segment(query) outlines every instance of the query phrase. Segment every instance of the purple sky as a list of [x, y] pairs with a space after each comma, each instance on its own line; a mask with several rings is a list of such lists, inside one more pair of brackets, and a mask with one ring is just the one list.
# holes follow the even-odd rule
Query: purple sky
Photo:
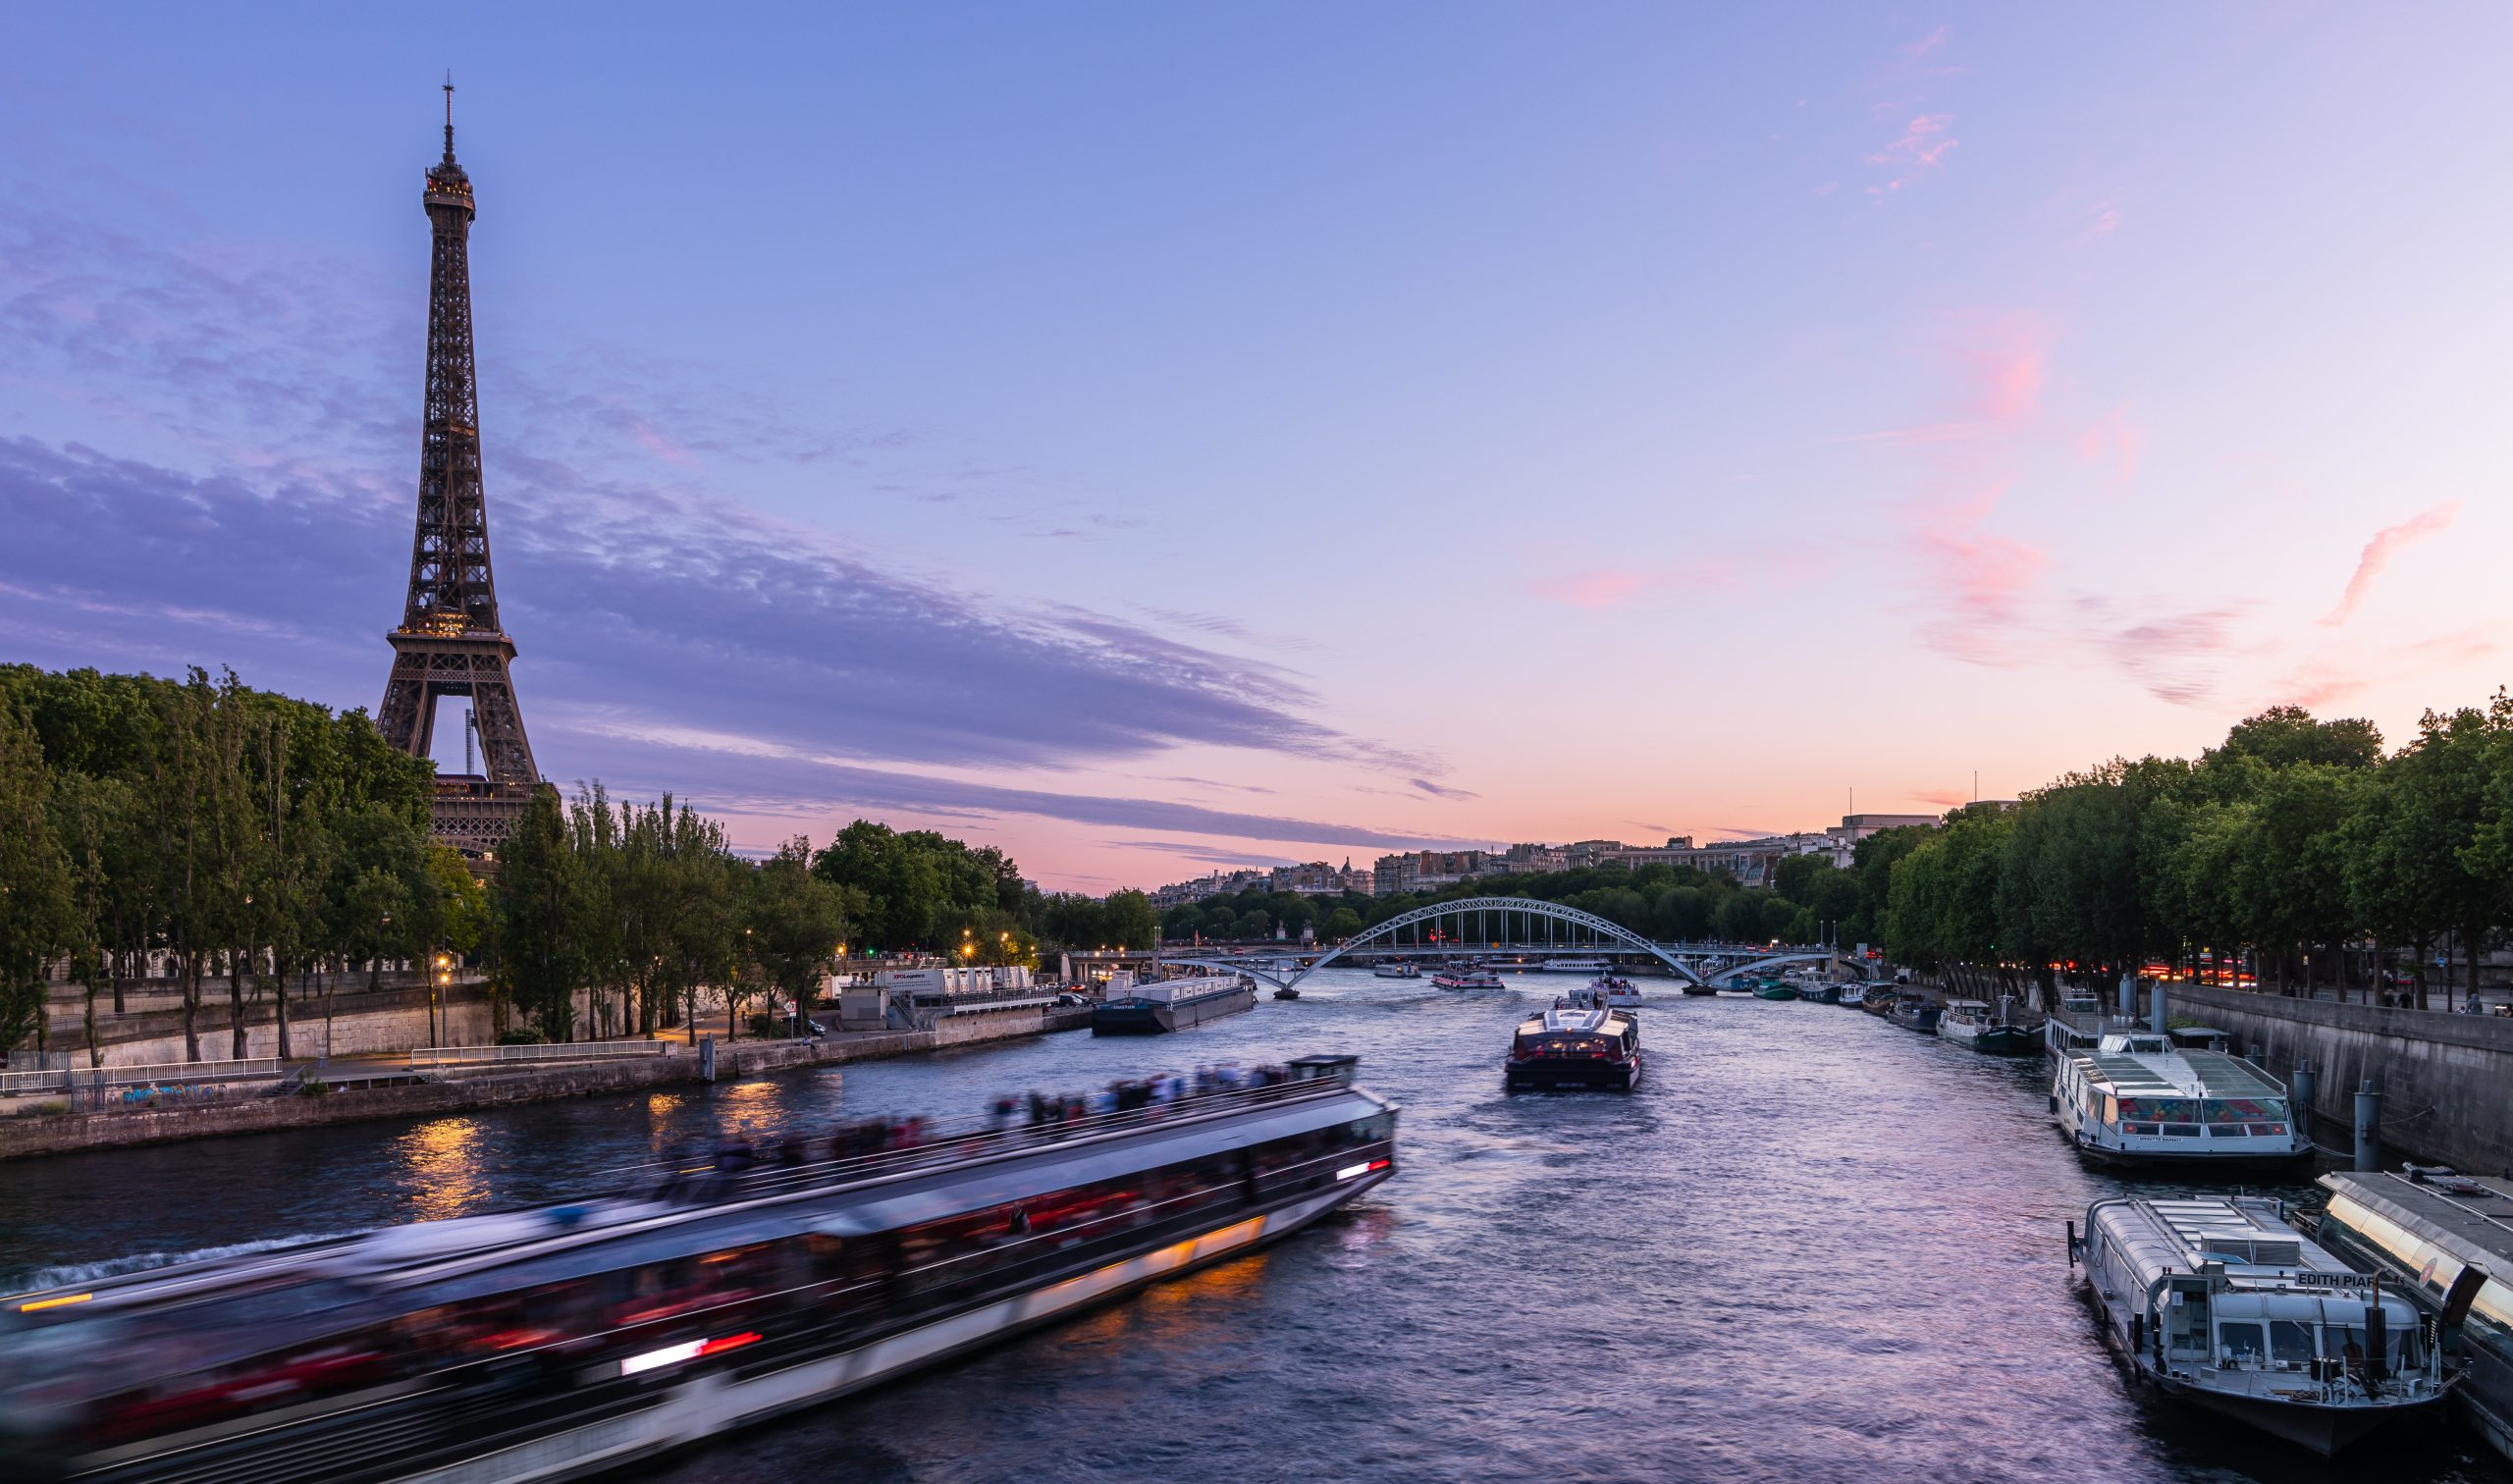
[[2007, 795], [2116, 752], [2189, 752], [2276, 701], [2373, 716], [2397, 741], [2425, 707], [2480, 701], [2500, 682], [2508, 321], [2496, 158], [2513, 104], [2493, 77], [2513, 17], [2284, 6], [2069, 14], [1989, 7], [1711, 15], [1664, 7], [945, 7], [615, 13], [597, 32], [567, 11], [35, 7], [13, 14], [0, 95], [0, 659], [168, 671], [198, 662], [345, 708], [380, 699], [412, 520], [427, 231], [417, 200], [448, 62], [481, 215], [472, 240], [491, 532], [527, 725], [551, 776], [694, 797], [756, 845], [865, 814], [1004, 844], [1043, 881], [1096, 890], [1215, 868], [1426, 844], [1810, 827], [1843, 814]]

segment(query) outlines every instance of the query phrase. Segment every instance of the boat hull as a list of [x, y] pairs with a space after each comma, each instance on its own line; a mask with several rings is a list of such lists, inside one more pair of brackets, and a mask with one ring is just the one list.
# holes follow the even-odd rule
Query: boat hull
[[2165, 1393], [2310, 1450], [2327, 1458], [2403, 1417], [2432, 1415], [2443, 1399], [2379, 1406], [2340, 1407], [2290, 1404], [2217, 1392], [2176, 1382], [2163, 1384]]
[[1093, 1035], [1144, 1035], [1174, 1033], [1255, 1008], [1256, 996], [1254, 988], [1243, 986], [1224, 993], [1207, 995], [1174, 1004], [1141, 1003], [1102, 1004], [1094, 1011], [1092, 1029]]
[[862, 1390], [1132, 1295], [1150, 1286], [1242, 1254], [1292, 1234], [1384, 1180], [1390, 1169], [1147, 1253], [1113, 1262], [1089, 1274], [955, 1314], [833, 1356], [754, 1376], [710, 1375], [675, 1389], [656, 1405], [466, 1458], [455, 1464], [396, 1476], [391, 1484], [527, 1484], [591, 1477], [727, 1431]]
[[1505, 1070], [1506, 1090], [1632, 1090], [1640, 1084], [1643, 1066], [1641, 1057], [1636, 1053], [1627, 1061], [1548, 1059], [1510, 1063]]
[[1799, 998], [1798, 990], [1783, 985], [1759, 987], [1753, 991], [1755, 998], [1776, 1001], [1792, 1001]]

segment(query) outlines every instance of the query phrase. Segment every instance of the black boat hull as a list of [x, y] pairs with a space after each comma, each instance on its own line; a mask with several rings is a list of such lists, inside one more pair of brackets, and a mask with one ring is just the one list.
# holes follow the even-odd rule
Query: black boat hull
[[1254, 988], [1243, 986], [1223, 993], [1207, 995], [1176, 1004], [1123, 1003], [1101, 1005], [1095, 1010], [1092, 1023], [1093, 1035], [1146, 1035], [1174, 1033], [1253, 1009], [1256, 1001]]
[[1543, 1060], [1510, 1064], [1505, 1070], [1506, 1090], [1605, 1090], [1628, 1091], [1636, 1087], [1642, 1078], [1642, 1060], [1637, 1054], [1627, 1061]]

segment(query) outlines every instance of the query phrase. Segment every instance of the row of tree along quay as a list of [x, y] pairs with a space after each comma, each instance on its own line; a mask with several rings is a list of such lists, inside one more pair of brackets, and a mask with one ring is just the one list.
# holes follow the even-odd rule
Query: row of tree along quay
[[[2117, 759], [2027, 794], [2013, 810], [1955, 811], [1943, 830], [1898, 831], [1862, 842], [1862, 866], [1881, 874], [1883, 944], [1895, 959], [1917, 967], [2001, 966], [2048, 980], [2056, 965], [2109, 978], [2153, 967], [2295, 992], [2433, 1004], [2429, 964], [2465, 963], [2464, 1005], [2476, 999], [2482, 956], [2513, 920], [2513, 698], [2499, 692], [2487, 706], [2426, 714], [2413, 740], [2389, 753], [2366, 719], [2317, 720], [2304, 710], [2280, 707], [2244, 721], [2199, 758]], [[2439, 975], [2446, 1009], [2453, 986]]]
[[445, 964], [485, 982], [505, 1040], [567, 1040], [694, 1028], [720, 1009], [728, 1036], [782, 1029], [775, 1008], [801, 1010], [822, 976], [839, 959], [911, 953], [978, 963], [1036, 965], [1040, 948], [1150, 941], [1156, 924], [1142, 892], [1095, 898], [1040, 892], [1000, 851], [859, 820], [816, 853], [798, 836], [762, 862], [736, 855], [722, 824], [680, 802], [616, 803], [597, 781], [566, 802], [547, 791], [518, 823], [485, 884], [466, 860], [428, 834], [433, 766], [387, 746], [363, 711], [335, 712], [195, 669], [179, 679], [0, 665], [0, 1049], [47, 1046], [50, 982], [63, 966], [81, 990], [89, 1063], [101, 1066], [99, 1004], [117, 1013], [153, 961], [169, 963], [180, 994], [187, 1058], [201, 1060], [223, 998], [233, 1053], [244, 1055], [247, 1001], [272, 1000], [281, 1057], [297, 1055], [291, 1025], [309, 997], [326, 1013], [343, 980], [376, 986], [386, 963]]

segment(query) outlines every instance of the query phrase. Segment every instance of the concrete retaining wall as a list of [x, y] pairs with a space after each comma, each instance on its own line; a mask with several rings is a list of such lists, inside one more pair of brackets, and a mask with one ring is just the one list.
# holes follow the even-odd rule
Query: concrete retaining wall
[[[638, 1091], [664, 1085], [696, 1082], [700, 1058], [683, 1054], [457, 1077], [435, 1083], [339, 1092], [327, 1096], [241, 1095], [200, 1107], [0, 1118], [0, 1159], [388, 1118], [437, 1115], [559, 1097]], [[718, 1044], [719, 1077], [724, 1080], [933, 1050], [939, 1046], [1017, 1037], [1088, 1026], [1088, 1008], [967, 1017], [941, 1031], [845, 1035], [820, 1042], [753, 1041]]]
[[2308, 1058], [2316, 1074], [2316, 1112], [2324, 1121], [2325, 1141], [2343, 1146], [2353, 1118], [2353, 1094], [2368, 1077], [2383, 1097], [2380, 1133], [2392, 1154], [2490, 1174], [2513, 1168], [2513, 1020], [2286, 997], [2176, 983], [2166, 988], [2167, 1013], [2220, 1029], [2276, 1078], [2287, 1081], [2300, 1061]]
[[[340, 1056], [401, 1051], [429, 1044], [426, 989], [387, 989], [370, 995], [362, 989], [336, 994], [328, 1051], [321, 998], [290, 1001], [292, 1051], [297, 1057]], [[153, 1009], [112, 1018], [99, 1006], [99, 1038], [104, 1044], [104, 1065], [126, 1066], [186, 1061], [181, 1010]], [[440, 1044], [484, 1044], [495, 1039], [486, 992], [472, 986], [455, 986], [438, 1006]], [[235, 1056], [224, 981], [204, 986], [204, 999], [196, 1022], [204, 1059], [226, 1059]], [[245, 1006], [247, 1057], [279, 1056], [275, 1004], [268, 997]], [[75, 1037], [55, 1041], [53, 1050], [69, 1050], [76, 1065], [87, 1065], [82, 1040]]]

